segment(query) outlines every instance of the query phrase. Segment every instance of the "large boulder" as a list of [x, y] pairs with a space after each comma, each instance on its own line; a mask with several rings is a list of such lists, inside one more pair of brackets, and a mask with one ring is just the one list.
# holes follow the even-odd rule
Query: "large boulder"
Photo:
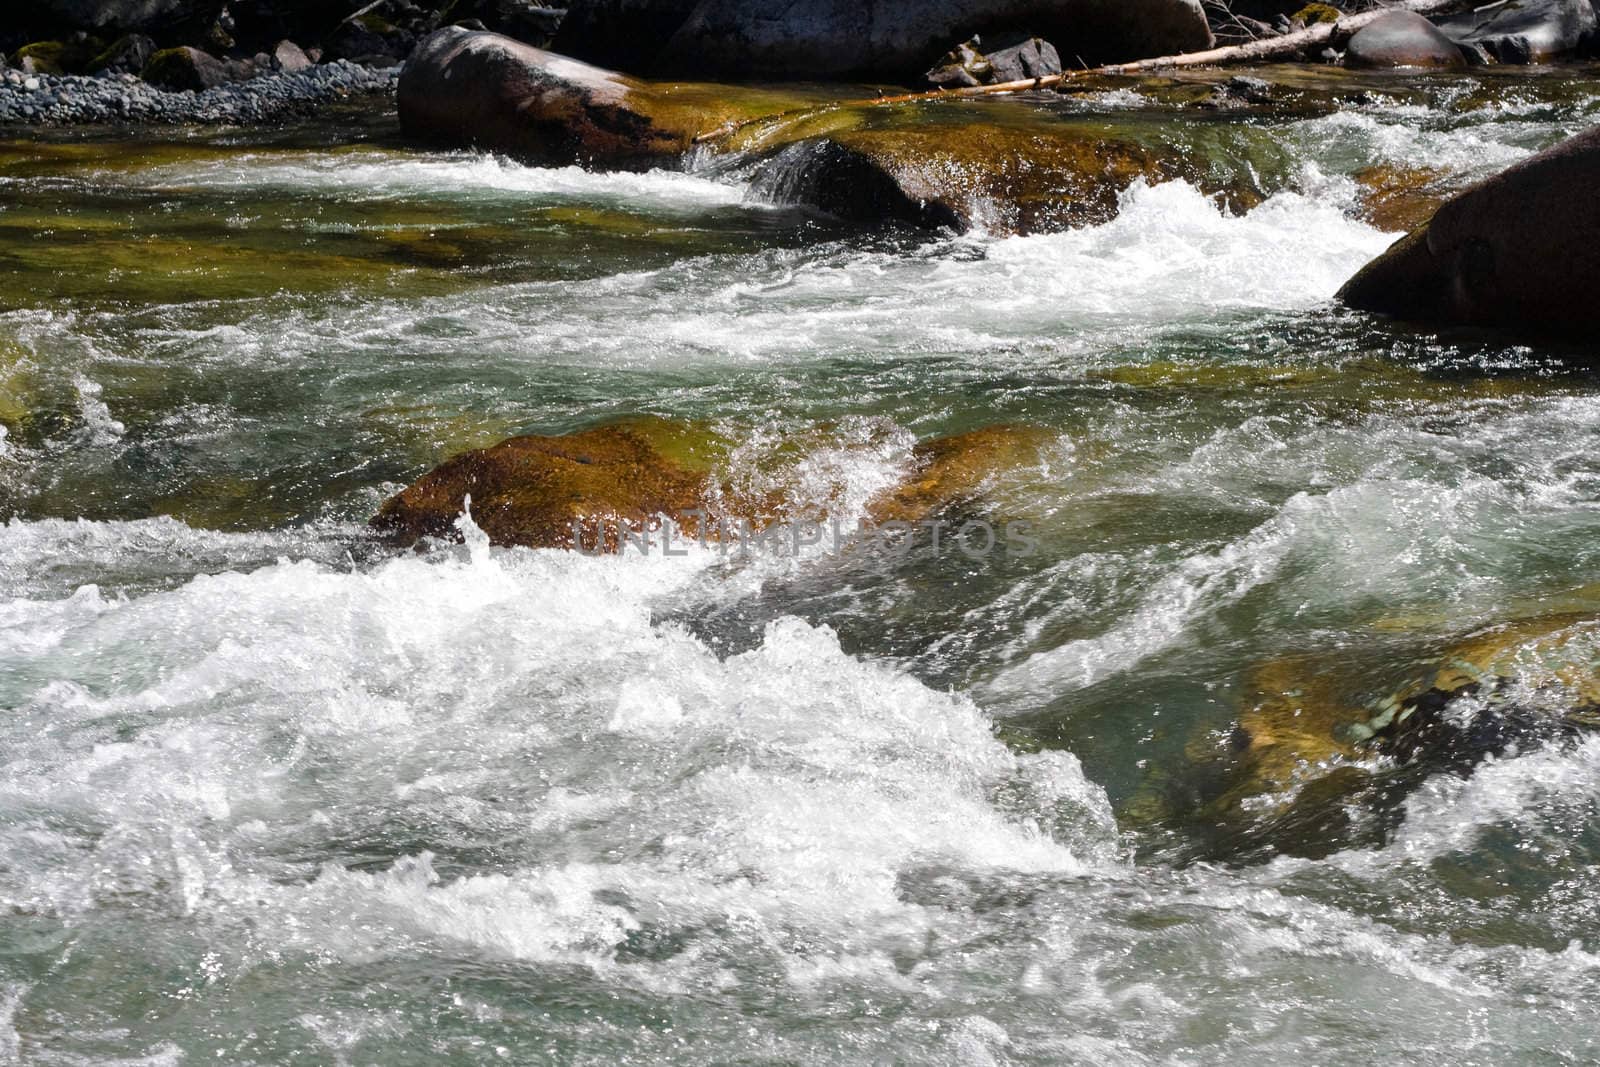
[[1526, 334], [1577, 333], [1600, 327], [1600, 301], [1595, 300], [1594, 283], [1600, 272], [1600, 133], [1598, 127], [1530, 158], [1444, 202], [1428, 223], [1407, 235], [1350, 279], [1337, 295], [1347, 306], [1410, 320], [1508, 327]]
[[698, 133], [756, 114], [782, 111], [787, 102], [761, 93], [702, 86], [659, 87], [491, 33], [450, 26], [426, 37], [407, 61], [397, 89], [401, 125], [408, 137], [439, 144], [478, 147], [536, 162], [585, 164], [622, 168], [670, 165], [691, 148]]
[[197, 10], [211, 5], [195, 0], [40, 0], [34, 16], [53, 20], [65, 25], [91, 30], [135, 31], [167, 26], [193, 16]]
[[1594, 36], [1597, 25], [1596, 9], [1590, 0], [1506, 0], [1502, 3], [1487, 5], [1477, 10], [1436, 20], [1439, 29], [1476, 61], [1521, 64], [1542, 62], [1576, 53]]
[[924, 227], [1007, 234], [1046, 232], [1106, 222], [1118, 215], [1124, 193], [1137, 182], [1152, 184], [1183, 178], [1237, 207], [1250, 207], [1260, 199], [1245, 182], [1219, 181], [1203, 159], [1089, 122], [1051, 121], [1033, 123], [1001, 121], [1015, 117], [1004, 103], [977, 103], [961, 121], [950, 115], [935, 123], [911, 121], [886, 127], [868, 122], [792, 142], [757, 166], [753, 187], [756, 194], [774, 202], [810, 206], [844, 219], [870, 224], [893, 219]]
[[1466, 60], [1458, 46], [1423, 16], [1407, 11], [1395, 11], [1387, 14], [1361, 29], [1348, 42], [1345, 57], [1345, 66], [1356, 69], [1374, 69], [1416, 67], [1460, 68], [1466, 66]]
[[[560, 436], [522, 436], [451, 458], [385, 502], [370, 525], [396, 543], [409, 544], [422, 538], [457, 539], [457, 521], [469, 496], [472, 518], [496, 546], [619, 551], [624, 548], [624, 528], [635, 533], [658, 528], [663, 517], [670, 518], [687, 537], [745, 536], [790, 518], [823, 521], [824, 515], [791, 513], [806, 490], [786, 477], [781, 461], [754, 485], [728, 475], [729, 442], [698, 425], [655, 418], [636, 418]], [[870, 501], [867, 518], [874, 523], [915, 523], [979, 498], [998, 474], [1037, 463], [1048, 433], [1030, 427], [996, 426], [922, 442], [913, 449], [908, 479]]]
[[1073, 64], [1121, 61], [1209, 48], [1214, 41], [1199, 0], [927, 0], [921, 4], [894, 0], [582, 0], [573, 4], [557, 36], [555, 48], [584, 59], [638, 73], [757, 80], [869, 78], [913, 82], [954, 44], [976, 34], [1017, 30], [1049, 39]]

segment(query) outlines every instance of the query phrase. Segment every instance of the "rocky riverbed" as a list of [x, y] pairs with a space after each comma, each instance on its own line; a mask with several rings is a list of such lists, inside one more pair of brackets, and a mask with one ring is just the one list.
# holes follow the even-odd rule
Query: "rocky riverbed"
[[340, 60], [295, 72], [279, 72], [243, 82], [229, 82], [201, 91], [166, 91], [129, 74], [104, 77], [34, 74], [11, 69], [0, 73], [0, 123], [52, 125], [143, 123], [172, 124], [246, 124], [279, 122], [307, 115], [323, 105], [361, 95], [393, 93], [399, 77], [400, 67], [371, 68]]

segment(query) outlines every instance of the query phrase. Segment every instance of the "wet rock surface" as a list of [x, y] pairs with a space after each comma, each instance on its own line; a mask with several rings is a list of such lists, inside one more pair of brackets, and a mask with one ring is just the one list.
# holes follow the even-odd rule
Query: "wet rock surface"
[[1409, 320], [1504, 327], [1528, 334], [1577, 334], [1600, 325], [1600, 304], [1593, 299], [1593, 280], [1600, 275], [1600, 202], [1593, 193], [1600, 180], [1600, 130], [1591, 130], [1518, 164], [1446, 201], [1426, 224], [1408, 234], [1346, 283], [1338, 297], [1351, 307]]
[[1245, 680], [1242, 711], [1231, 733], [1196, 736], [1186, 748], [1193, 774], [1158, 779], [1128, 806], [1130, 819], [1199, 827], [1205, 840], [1190, 847], [1188, 860], [1262, 861], [1280, 853], [1318, 859], [1345, 848], [1381, 844], [1404, 819], [1403, 801], [1434, 774], [1468, 775], [1487, 759], [1543, 745], [1557, 745], [1600, 727], [1600, 667], [1594, 618], [1580, 613], [1518, 619], [1452, 640], [1436, 652], [1430, 671], [1373, 701], [1358, 696], [1366, 681], [1340, 666], [1308, 657], [1288, 657], [1262, 665]]

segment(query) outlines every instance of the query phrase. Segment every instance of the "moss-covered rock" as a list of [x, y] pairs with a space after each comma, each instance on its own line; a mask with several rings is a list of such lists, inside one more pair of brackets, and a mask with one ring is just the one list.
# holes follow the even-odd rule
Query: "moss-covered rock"
[[699, 448], [711, 446], [689, 427], [660, 420], [634, 420], [561, 436], [517, 436], [490, 448], [468, 452], [446, 462], [385, 503], [373, 521], [374, 528], [406, 542], [425, 537], [451, 537], [465, 499], [470, 497], [473, 519], [495, 545], [546, 548], [578, 548], [579, 529], [603, 529], [607, 547], [616, 550], [620, 523], [635, 529], [656, 528], [662, 515], [680, 522], [691, 536], [697, 531], [689, 514], [706, 506], [708, 493], [707, 468], [697, 468]]
[[228, 80], [227, 71], [222, 62], [197, 48], [182, 46], [156, 52], [140, 74], [144, 81], [165, 89], [178, 91], [187, 90], [199, 91], [215, 87]]
[[1182, 178], [1212, 193], [1223, 193], [1233, 207], [1249, 207], [1260, 199], [1245, 183], [1218, 183], [1201, 162], [1184, 153], [1161, 148], [1092, 123], [1051, 122], [1022, 127], [987, 121], [974, 109], [967, 122], [907, 123], [897, 127], [847, 129], [791, 144], [761, 166], [756, 186], [779, 200], [816, 207], [842, 218], [870, 222], [893, 218], [921, 225], [965, 230], [978, 227], [993, 233], [1031, 233], [1102, 223], [1116, 216], [1124, 192], [1138, 181], [1153, 184]]
[[13, 63], [17, 66], [37, 73], [55, 75], [86, 73], [93, 69], [92, 61], [104, 47], [104, 41], [83, 35], [66, 40], [53, 40], [34, 42], [19, 48], [13, 56]]
[[121, 73], [138, 73], [144, 70], [157, 50], [154, 39], [141, 34], [128, 34], [118, 39], [98, 54], [88, 65], [88, 69], [93, 72], [106, 71]]
[[1336, 23], [1343, 17], [1343, 13], [1336, 7], [1323, 3], [1313, 3], [1300, 8], [1291, 18], [1291, 22], [1297, 22], [1307, 26], [1325, 23]]
[[[453, 457], [386, 502], [372, 521], [373, 527], [403, 544], [425, 537], [452, 538], [468, 495], [474, 520], [495, 545], [546, 548], [619, 549], [621, 523], [633, 530], [657, 529], [663, 516], [672, 519], [687, 536], [741, 536], [779, 522], [826, 519], [810, 510], [816, 501], [795, 499], [797, 487], [779, 471], [766, 478], [739, 478], [729, 472], [735, 444], [702, 425], [654, 418], [636, 418], [560, 436], [521, 436]], [[996, 426], [920, 443], [914, 450], [913, 469], [906, 482], [869, 503], [868, 516], [874, 523], [915, 522], [980, 497], [998, 474], [1035, 462], [1049, 434], [1031, 427]], [[782, 441], [781, 450], [804, 454], [809, 437]]]

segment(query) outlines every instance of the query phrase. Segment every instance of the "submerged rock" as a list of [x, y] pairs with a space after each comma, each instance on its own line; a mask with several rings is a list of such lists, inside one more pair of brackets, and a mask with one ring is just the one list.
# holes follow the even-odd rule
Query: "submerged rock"
[[1416, 67], [1461, 68], [1466, 66], [1466, 60], [1458, 46], [1423, 16], [1408, 11], [1396, 11], [1385, 15], [1358, 31], [1349, 41], [1345, 53], [1345, 66], [1355, 69], [1375, 69]]
[[1024, 29], [1047, 38], [1075, 62], [1112, 62], [1203, 49], [1214, 41], [1199, 0], [932, 0], [915, 4], [895, 0], [582, 0], [573, 4], [556, 39], [557, 49], [585, 59], [639, 73], [742, 79], [796, 79], [885, 78], [910, 84], [956, 41], [999, 29]]
[[1451, 172], [1426, 167], [1418, 168], [1379, 164], [1356, 172], [1352, 177], [1361, 188], [1362, 215], [1378, 229], [1394, 232], [1407, 232], [1426, 222], [1450, 194]]
[[1543, 62], [1573, 54], [1589, 42], [1596, 32], [1598, 16], [1590, 0], [1506, 0], [1472, 11], [1435, 20], [1439, 29], [1477, 62], [1519, 64]]
[[868, 511], [875, 522], [917, 522], [949, 506], [966, 503], [978, 497], [998, 472], [1038, 463], [1041, 449], [1050, 437], [1048, 432], [1035, 427], [999, 425], [921, 442], [913, 451], [914, 473], [903, 483], [870, 503]]
[[1231, 733], [1198, 737], [1186, 749], [1194, 772], [1187, 778], [1156, 779], [1130, 806], [1129, 815], [1141, 821], [1174, 822], [1203, 829], [1192, 858], [1255, 860], [1281, 853], [1317, 858], [1347, 847], [1382, 842], [1403, 817], [1403, 799], [1432, 774], [1466, 774], [1484, 760], [1523, 747], [1553, 742], [1600, 727], [1600, 625], [1589, 615], [1567, 614], [1520, 620], [1467, 635], [1439, 650], [1433, 670], [1373, 702], [1356, 695], [1366, 682], [1360, 674], [1304, 656], [1269, 662], [1249, 676], [1241, 715]]
[[1444, 202], [1429, 222], [1407, 235], [1350, 279], [1337, 296], [1350, 307], [1411, 320], [1507, 327], [1526, 334], [1574, 333], [1600, 326], [1600, 301], [1594, 300], [1594, 279], [1600, 276], [1600, 200], [1594, 193], [1600, 182], [1600, 129], [1593, 129], [1524, 161]]

